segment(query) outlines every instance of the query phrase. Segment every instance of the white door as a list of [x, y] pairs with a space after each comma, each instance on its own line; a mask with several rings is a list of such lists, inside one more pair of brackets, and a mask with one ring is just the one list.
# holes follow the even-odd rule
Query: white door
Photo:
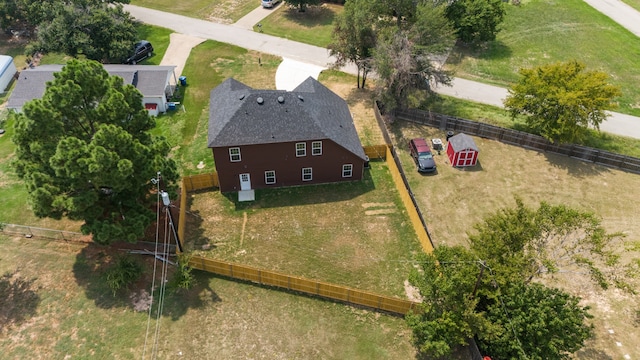
[[239, 175], [240, 179], [240, 186], [241, 190], [251, 190], [250, 174], [248, 173], [244, 173]]

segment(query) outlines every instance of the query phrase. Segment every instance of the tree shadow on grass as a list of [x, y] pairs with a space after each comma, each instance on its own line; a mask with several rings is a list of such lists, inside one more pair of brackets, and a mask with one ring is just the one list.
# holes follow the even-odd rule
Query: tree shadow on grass
[[[171, 291], [166, 294], [163, 309], [163, 316], [171, 317], [172, 320], [177, 320], [185, 314], [190, 309], [197, 309], [215, 303], [223, 301], [213, 289], [211, 289], [209, 279], [211, 274], [199, 271], [194, 271], [193, 273], [195, 280], [195, 286], [188, 290]], [[151, 312], [157, 311], [157, 305]]]
[[37, 293], [35, 283], [35, 279], [26, 279], [22, 278], [17, 271], [6, 273], [0, 277], [0, 333], [13, 326], [17, 326], [33, 316], [37, 313], [37, 309], [41, 301], [40, 297]]
[[607, 172], [611, 172], [609, 168], [604, 166], [576, 159], [566, 156], [548, 152], [541, 152], [546, 158], [547, 162], [554, 167], [566, 171], [568, 175], [578, 178], [582, 178], [600, 175]]
[[[103, 309], [122, 308], [129, 308], [135, 311], [148, 311], [149, 305], [156, 306], [159, 298], [159, 287], [162, 283], [161, 274], [162, 262], [152, 256], [142, 255], [130, 255], [137, 257], [134, 259], [143, 265], [143, 273], [139, 280], [127, 288], [120, 291], [114, 296], [106, 281], [106, 271], [113, 266], [116, 258], [125, 252], [116, 246], [102, 246], [91, 243], [80, 251], [76, 256], [76, 261], [73, 266], [73, 273], [79, 286], [84, 288], [86, 297], [94, 301], [95, 306]], [[196, 285], [189, 290], [181, 290], [165, 289], [165, 302], [163, 308], [163, 314], [175, 320], [180, 318], [191, 308], [199, 308], [211, 302], [219, 301], [219, 297], [208, 285], [207, 281], [199, 281], [196, 275]], [[153, 305], [149, 294], [154, 278], [154, 261], [157, 261], [156, 267]], [[173, 265], [168, 265], [166, 279], [171, 279], [175, 268]], [[170, 259], [175, 262], [175, 256]]]
[[583, 360], [612, 360], [614, 359], [603, 351], [588, 346], [583, 348], [576, 353], [576, 358]]
[[336, 14], [331, 8], [323, 6], [308, 6], [304, 12], [300, 12], [297, 7], [291, 7], [285, 10], [284, 17], [288, 20], [298, 25], [310, 28], [318, 26], [327, 26], [333, 24]]

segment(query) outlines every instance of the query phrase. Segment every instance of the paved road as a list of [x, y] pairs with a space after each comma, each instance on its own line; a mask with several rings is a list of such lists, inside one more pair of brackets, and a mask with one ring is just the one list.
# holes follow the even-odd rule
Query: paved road
[[[279, 56], [303, 63], [313, 64], [322, 67], [327, 67], [336, 60], [329, 55], [327, 49], [272, 36], [247, 29], [247, 25], [236, 26], [220, 24], [156, 10], [129, 5], [125, 5], [125, 9], [142, 22], [171, 29], [177, 32], [196, 37], [214, 40], [232, 44], [249, 49]], [[498, 106], [502, 106], [502, 100], [506, 95], [506, 89], [459, 78], [455, 78], [452, 87], [440, 87], [435, 90], [443, 94], [482, 103]], [[640, 139], [640, 118], [612, 112], [610, 117], [600, 126], [602, 131]], [[352, 74], [357, 74], [357, 68], [351, 64], [341, 68], [342, 71]], [[260, 20], [259, 13], [257, 8], [253, 16]]]

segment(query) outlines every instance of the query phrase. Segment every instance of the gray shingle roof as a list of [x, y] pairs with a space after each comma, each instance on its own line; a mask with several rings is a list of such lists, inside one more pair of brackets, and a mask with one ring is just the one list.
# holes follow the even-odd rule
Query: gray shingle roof
[[467, 149], [471, 149], [476, 151], [480, 151], [479, 150], [474, 141], [472, 137], [463, 133], [458, 133], [460, 134], [455, 135], [449, 139], [449, 146], [453, 147], [454, 151], [459, 151]]
[[[116, 75], [123, 78], [125, 84], [133, 84], [146, 97], [155, 97], [164, 96], [168, 78], [173, 73], [175, 66], [131, 65], [117, 65], [107, 64], [103, 66], [110, 75]], [[42, 65], [34, 68], [21, 71], [15, 87], [10, 96], [7, 107], [13, 109], [20, 108], [27, 102], [34, 99], [42, 97], [46, 88], [46, 83], [54, 79], [53, 73], [61, 71], [63, 65]]]
[[219, 147], [329, 139], [363, 159], [365, 155], [353, 122], [347, 103], [341, 98], [310, 76], [291, 92], [280, 90], [267, 90], [253, 89], [233, 79], [228, 79], [210, 92], [210, 112], [208, 138], [208, 147]]

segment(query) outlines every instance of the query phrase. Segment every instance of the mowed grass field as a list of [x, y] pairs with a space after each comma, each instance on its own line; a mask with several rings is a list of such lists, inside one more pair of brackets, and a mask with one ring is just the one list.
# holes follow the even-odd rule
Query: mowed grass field
[[[342, 12], [343, 8], [341, 5], [325, 3], [319, 6], [309, 6], [305, 12], [299, 12], [297, 8], [291, 8], [285, 4], [273, 10], [271, 14], [260, 22], [262, 31], [267, 34], [295, 41], [322, 47], [327, 47], [331, 41], [331, 37], [333, 30], [333, 24], [336, 16]], [[254, 30], [259, 31], [258, 28], [254, 26]]]
[[277, 189], [256, 190], [256, 202], [238, 203], [235, 194], [222, 194], [215, 192], [191, 193], [186, 236], [195, 254], [235, 262], [382, 294], [407, 299], [404, 284], [413, 265], [413, 258], [422, 250], [390, 176], [385, 162], [373, 162], [363, 181], [345, 183]]
[[233, 0], [212, 1], [204, 0], [194, 0], [178, 2], [169, 0], [132, 0], [130, 3], [137, 6], [145, 7], [186, 16], [196, 18], [222, 23], [230, 24], [235, 22], [253, 10], [261, 6], [260, 0], [251, 0], [247, 1]]
[[[406, 146], [409, 139], [416, 137], [445, 139], [445, 133], [437, 129], [398, 120], [393, 126], [398, 152], [413, 192], [426, 220], [435, 245], [468, 245], [468, 232], [473, 232], [473, 225], [502, 208], [515, 206], [514, 195], [522, 198], [526, 204], [536, 208], [542, 200], [552, 204], [562, 204], [575, 208], [593, 212], [602, 218], [602, 225], [610, 232], [623, 232], [629, 240], [640, 241], [640, 209], [635, 201], [640, 195], [640, 175], [624, 172], [558, 155], [543, 153], [480, 138], [473, 138], [480, 151], [479, 160], [477, 167], [465, 169], [451, 167], [445, 154], [435, 156], [438, 169], [437, 175], [422, 175], [417, 172]], [[637, 295], [633, 296], [615, 290], [599, 291], [578, 281], [581, 277], [572, 273], [557, 275], [558, 285], [583, 298], [584, 303], [593, 307], [597, 337], [578, 358], [585, 359], [619, 359], [625, 354], [640, 354], [640, 331], [635, 323], [640, 301]], [[637, 252], [623, 254], [623, 259], [640, 256]], [[615, 342], [621, 342], [621, 347], [616, 346]], [[614, 334], [609, 334], [609, 329], [614, 330]]]
[[612, 83], [621, 87], [623, 95], [618, 99], [619, 107], [617, 111], [640, 116], [640, 42], [636, 36], [597, 11], [581, 0], [531, 0], [522, 2], [520, 6], [506, 5], [507, 12], [504, 22], [496, 40], [487, 44], [486, 48], [473, 50], [468, 48], [457, 47], [448, 60], [447, 64], [458, 76], [505, 86], [518, 81], [518, 69], [555, 62], [575, 59], [585, 63], [588, 70], [600, 70], [610, 75]]
[[[201, 272], [196, 272], [197, 284], [188, 294], [167, 294], [158, 330], [157, 358], [212, 359], [407, 359], [415, 358], [415, 351], [410, 341], [410, 332], [403, 319], [334, 303], [217, 278]], [[0, 279], [3, 292], [0, 302], [0, 347], [3, 359], [140, 359], [147, 343], [145, 358], [152, 358], [157, 321], [154, 308], [147, 338], [148, 310], [135, 311], [144, 298], [143, 292], [151, 289], [150, 268], [131, 296], [127, 294], [114, 298], [104, 284], [103, 274], [94, 268], [96, 260], [100, 262], [115, 252], [84, 245], [0, 236], [0, 247], [5, 248], [0, 263], [0, 274], [11, 274]]]

